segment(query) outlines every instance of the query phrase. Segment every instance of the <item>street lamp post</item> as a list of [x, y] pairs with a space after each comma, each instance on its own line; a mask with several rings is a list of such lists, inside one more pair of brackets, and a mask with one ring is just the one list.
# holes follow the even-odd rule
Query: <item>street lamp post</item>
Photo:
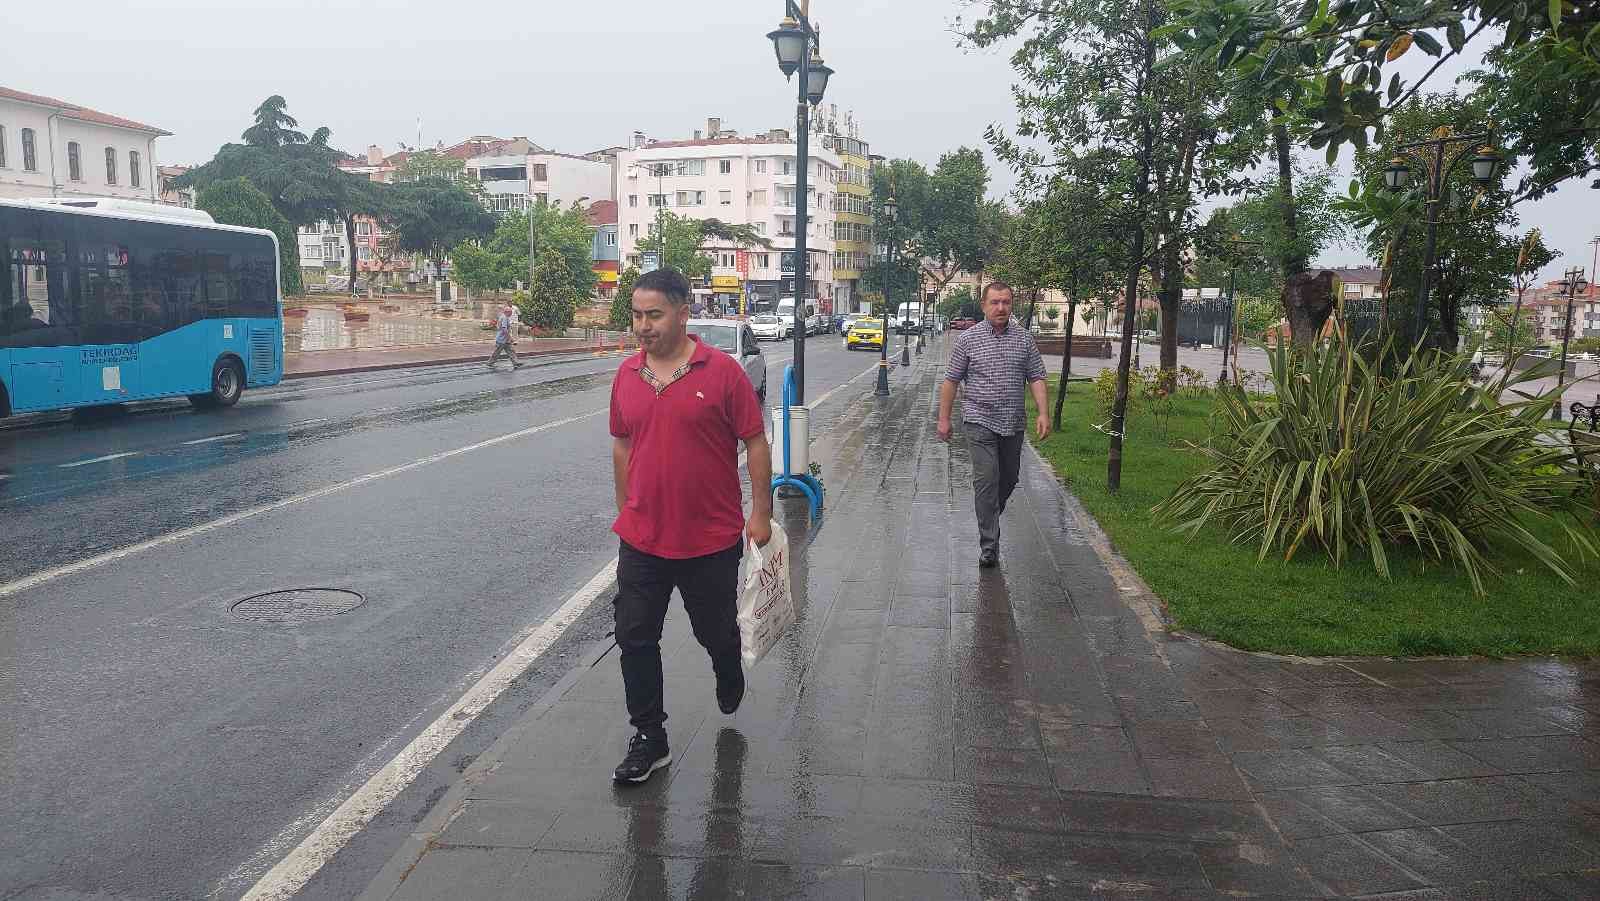
[[1558, 421], [1563, 418], [1562, 406], [1564, 399], [1565, 381], [1568, 363], [1568, 349], [1572, 331], [1573, 307], [1577, 295], [1588, 288], [1585, 278], [1585, 270], [1580, 267], [1575, 267], [1566, 271], [1559, 285], [1567, 300], [1563, 333], [1560, 368], [1558, 372], [1557, 399], [1553, 412], [1553, 418]]
[[895, 250], [897, 242], [893, 233], [898, 214], [898, 204], [892, 195], [880, 205], [882, 217], [887, 226], [885, 230], [886, 246], [883, 291], [883, 330], [880, 343], [880, 359], [875, 396], [889, 396], [887, 348], [890, 333], [889, 328], [889, 311], [891, 307], [891, 287], [897, 263]]
[[[1413, 313], [1413, 341], [1419, 343], [1425, 338], [1427, 307], [1431, 286], [1432, 270], [1435, 264], [1439, 207], [1447, 191], [1447, 180], [1458, 164], [1470, 158], [1473, 179], [1483, 186], [1491, 184], [1504, 158], [1493, 147], [1493, 131], [1457, 136], [1447, 127], [1441, 127], [1428, 139], [1398, 145], [1396, 155], [1384, 169], [1384, 183], [1390, 190], [1400, 190], [1411, 186], [1413, 160], [1422, 166], [1424, 178], [1425, 247], [1419, 287]], [[1452, 154], [1449, 148], [1460, 144], [1461, 149]]]
[[820, 103], [833, 70], [820, 57], [820, 39], [807, 14], [808, 1], [803, 5], [791, 0], [785, 0], [786, 16], [768, 37], [773, 42], [780, 70], [787, 79], [798, 72], [797, 129], [797, 152], [794, 319], [794, 349], [793, 362], [795, 381], [794, 404], [804, 404], [805, 297], [810, 271], [807, 246], [809, 213], [808, 186], [809, 151], [809, 106]]

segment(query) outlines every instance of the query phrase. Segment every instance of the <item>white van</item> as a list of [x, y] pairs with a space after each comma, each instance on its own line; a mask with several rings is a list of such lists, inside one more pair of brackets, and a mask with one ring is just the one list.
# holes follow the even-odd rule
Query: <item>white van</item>
[[[815, 301], [808, 298], [805, 302], [805, 320], [807, 337], [822, 332], [822, 320]], [[783, 322], [792, 322], [794, 317], [795, 297], [784, 297], [779, 300], [776, 310], [776, 314]]]

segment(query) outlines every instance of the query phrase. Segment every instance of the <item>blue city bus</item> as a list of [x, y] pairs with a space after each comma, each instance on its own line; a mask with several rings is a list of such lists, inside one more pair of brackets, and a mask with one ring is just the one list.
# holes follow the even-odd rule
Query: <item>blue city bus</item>
[[145, 202], [104, 199], [0, 200], [0, 351], [0, 416], [184, 396], [199, 408], [232, 406], [245, 388], [277, 384], [283, 375], [283, 335], [277, 241], [272, 232], [217, 224], [204, 212]]

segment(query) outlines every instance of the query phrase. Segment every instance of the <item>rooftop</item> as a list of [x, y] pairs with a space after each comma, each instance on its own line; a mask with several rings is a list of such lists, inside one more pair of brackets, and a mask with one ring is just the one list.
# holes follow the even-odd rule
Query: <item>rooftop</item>
[[105, 113], [62, 100], [15, 90], [0, 86], [0, 99], [9, 99], [26, 103], [55, 108], [61, 116], [81, 121], [145, 132], [161, 136], [170, 136], [172, 133], [158, 127]]

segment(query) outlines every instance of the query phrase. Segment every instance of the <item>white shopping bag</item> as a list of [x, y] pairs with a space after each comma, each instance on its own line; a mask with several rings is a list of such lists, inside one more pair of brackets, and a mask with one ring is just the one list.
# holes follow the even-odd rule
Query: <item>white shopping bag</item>
[[737, 622], [740, 631], [742, 664], [747, 671], [753, 668], [779, 640], [786, 629], [796, 621], [790, 583], [789, 547], [786, 535], [778, 523], [774, 520], [771, 524], [771, 539], [767, 545], [759, 548], [747, 539], [746, 551], [747, 567], [743, 590], [738, 601]]

